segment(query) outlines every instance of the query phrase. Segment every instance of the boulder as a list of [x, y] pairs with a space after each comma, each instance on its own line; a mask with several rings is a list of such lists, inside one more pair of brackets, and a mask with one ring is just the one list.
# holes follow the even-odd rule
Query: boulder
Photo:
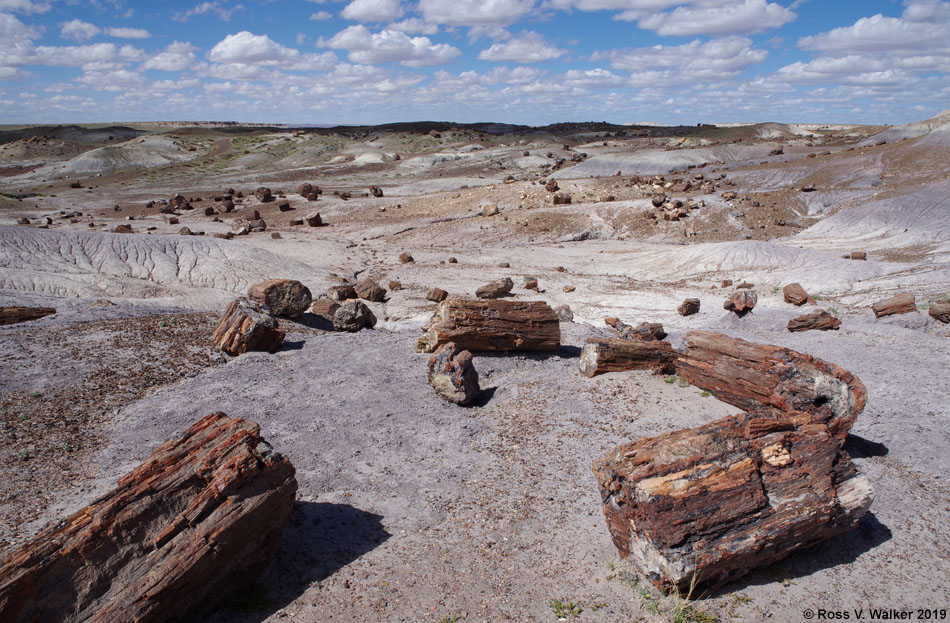
[[257, 424], [215, 412], [197, 421], [180, 436], [161, 445], [139, 466], [119, 480], [117, 487], [81, 510], [40, 532], [36, 537], [11, 551], [0, 566], [0, 618], [8, 623], [47, 622], [155, 623], [202, 620], [230, 596], [254, 583], [280, 550], [283, 530], [291, 516], [297, 485], [293, 465], [262, 438]]
[[700, 311], [700, 299], [696, 298], [686, 298], [683, 302], [677, 309], [679, 314], [683, 316], [687, 316], [695, 314]]
[[255, 192], [255, 197], [262, 203], [272, 202], [275, 198], [272, 194], [270, 189], [266, 187], [258, 187]]
[[733, 293], [723, 304], [724, 309], [734, 312], [738, 317], [742, 317], [754, 308], [757, 302], [757, 296], [755, 292], [750, 290], [740, 290]]
[[322, 225], [322, 220], [321, 216], [319, 212], [310, 212], [306, 217], [306, 223], [311, 227], [318, 227]]
[[357, 283], [354, 287], [355, 291], [360, 298], [373, 302], [382, 302], [386, 294], [386, 290], [379, 286], [377, 282], [371, 279], [367, 278]]
[[875, 303], [872, 306], [872, 310], [876, 318], [879, 318], [891, 315], [908, 313], [917, 311], [915, 300], [915, 295], [908, 293], [902, 293]]
[[513, 287], [513, 281], [508, 277], [496, 280], [477, 289], [475, 293], [478, 298], [483, 299], [497, 299], [507, 296], [511, 291]]
[[306, 198], [309, 194], [313, 192], [313, 187], [310, 183], [305, 183], [298, 186], [297, 190], [297, 194], [301, 196]]
[[560, 346], [560, 335], [559, 320], [548, 304], [540, 301], [529, 302], [492, 300], [482, 301], [448, 299], [440, 303], [432, 317], [423, 327], [423, 334], [417, 341], [416, 352], [433, 352], [442, 344], [453, 342], [460, 348], [476, 351], [556, 351]]
[[426, 294], [426, 299], [430, 301], [437, 302], [441, 302], [445, 300], [448, 296], [448, 292], [437, 287], [433, 287], [428, 290]]
[[840, 320], [824, 310], [819, 310], [815, 312], [797, 317], [788, 322], [787, 326], [788, 332], [800, 332], [810, 330], [837, 330], [841, 324]]
[[229, 303], [212, 336], [212, 341], [222, 350], [230, 355], [235, 356], [251, 351], [265, 351], [273, 353], [279, 348], [285, 336], [276, 319], [271, 313], [269, 309], [256, 301], [243, 297]]
[[931, 305], [928, 311], [929, 315], [936, 320], [945, 324], [950, 323], [950, 302], [938, 302]]
[[298, 317], [305, 312], [312, 302], [312, 295], [309, 289], [298, 281], [287, 279], [270, 279], [250, 286], [248, 293], [248, 297], [268, 307], [275, 315], [293, 318]]
[[351, 299], [347, 300], [336, 309], [333, 315], [332, 321], [334, 328], [338, 331], [357, 332], [365, 328], [373, 328], [377, 321], [375, 316], [369, 308], [360, 300]]
[[799, 283], [793, 283], [785, 286], [783, 290], [784, 301], [793, 305], [800, 306], [808, 302], [809, 296], [807, 293]]
[[471, 352], [467, 350], [460, 350], [453, 342], [448, 342], [438, 348], [428, 361], [428, 381], [439, 396], [446, 400], [463, 406], [470, 405], [476, 398], [480, 392], [478, 374], [473, 364], [473, 357]]

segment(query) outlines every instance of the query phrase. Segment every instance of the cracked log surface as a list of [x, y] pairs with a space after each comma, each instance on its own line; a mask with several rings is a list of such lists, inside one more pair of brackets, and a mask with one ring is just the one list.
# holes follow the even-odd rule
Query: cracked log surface
[[0, 307], [0, 325], [8, 325], [42, 318], [56, 313], [56, 308], [40, 307], [31, 307], [13, 306], [11, 307]]
[[290, 516], [297, 486], [293, 465], [262, 439], [257, 424], [216, 412], [196, 422], [179, 438], [164, 442], [140, 466], [119, 480], [117, 488], [13, 551], [0, 566], [0, 620], [12, 622], [53, 621], [139, 622], [192, 621], [214, 608], [225, 597], [253, 582], [272, 560], [280, 546], [283, 528]]
[[279, 324], [268, 308], [255, 301], [242, 297], [231, 302], [225, 310], [212, 336], [212, 341], [225, 352], [235, 357], [248, 351], [260, 350], [275, 353], [285, 338], [285, 332], [279, 328]]
[[593, 465], [609, 530], [622, 558], [630, 557], [649, 580], [662, 589], [691, 590], [693, 583], [709, 591], [750, 571], [853, 528], [865, 514], [873, 498], [870, 485], [842, 448], [848, 432], [865, 404], [866, 390], [857, 378], [837, 366], [785, 348], [752, 343], [715, 333], [696, 331], [686, 335], [686, 351], [676, 361], [681, 377], [748, 412], [696, 427], [623, 444]]
[[539, 301], [472, 300], [450, 299], [440, 303], [432, 318], [423, 326], [424, 333], [417, 341], [416, 352], [433, 352], [442, 344], [453, 342], [462, 350], [479, 351], [556, 351], [560, 346], [560, 330], [559, 319], [547, 303]]
[[588, 338], [581, 352], [579, 360], [579, 371], [589, 377], [604, 373], [638, 369], [650, 369], [658, 373], [665, 372], [672, 372], [676, 354], [669, 343], [655, 340], [646, 342], [619, 338]]

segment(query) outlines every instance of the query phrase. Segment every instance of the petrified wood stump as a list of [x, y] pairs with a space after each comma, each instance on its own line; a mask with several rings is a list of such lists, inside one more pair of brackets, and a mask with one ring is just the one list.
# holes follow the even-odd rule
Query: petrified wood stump
[[56, 313], [55, 308], [39, 307], [0, 307], [0, 325], [6, 325], [33, 320], [39, 319]]
[[255, 301], [243, 297], [230, 302], [212, 336], [213, 342], [225, 352], [233, 356], [242, 354], [248, 351], [260, 350], [272, 353], [278, 349], [285, 336], [284, 331], [280, 330], [278, 323], [268, 309]]
[[283, 528], [290, 516], [297, 486], [293, 465], [262, 440], [257, 424], [215, 413], [198, 421], [179, 438], [162, 444], [141, 466], [119, 480], [117, 488], [13, 551], [0, 566], [0, 620], [11, 623], [40, 622], [156, 623], [199, 620], [223, 599], [253, 582], [272, 560], [280, 546]]
[[589, 378], [602, 373], [640, 369], [649, 369], [659, 373], [673, 371], [676, 354], [668, 342], [658, 341], [642, 341], [623, 339], [588, 338], [582, 350], [579, 359], [579, 371]]
[[787, 284], [783, 289], [783, 296], [785, 302], [798, 306], [805, 304], [808, 300], [809, 296], [802, 286], [798, 283]]
[[870, 505], [873, 496], [868, 480], [858, 472], [842, 448], [843, 438], [832, 433], [817, 414], [790, 412], [767, 417], [749, 413], [728, 417], [698, 428], [677, 431], [623, 445], [592, 465], [599, 485], [609, 531], [622, 557], [629, 557], [649, 580], [662, 589], [711, 590], [754, 569], [781, 559], [800, 548], [811, 546], [855, 527]]
[[872, 305], [872, 310], [876, 318], [897, 314], [909, 313], [917, 310], [914, 294], [904, 293], [877, 302]]
[[471, 404], [480, 392], [478, 376], [473, 364], [471, 352], [459, 349], [454, 343], [449, 342], [438, 348], [428, 361], [428, 381], [439, 396], [446, 400], [463, 406]]
[[298, 281], [286, 279], [270, 279], [250, 286], [248, 293], [249, 298], [265, 305], [276, 315], [294, 318], [298, 317], [306, 311], [312, 302], [312, 295], [309, 289]]
[[841, 324], [840, 320], [824, 310], [820, 310], [813, 313], [797, 317], [789, 321], [787, 325], [788, 332], [801, 332], [809, 330], [837, 330]]
[[455, 299], [449, 299], [440, 303], [432, 318], [423, 327], [424, 333], [417, 341], [416, 352], [433, 352], [442, 344], [453, 342], [461, 349], [476, 351], [554, 351], [560, 347], [560, 330], [558, 317], [547, 303], [539, 301], [513, 301], [497, 300], [479, 301]]

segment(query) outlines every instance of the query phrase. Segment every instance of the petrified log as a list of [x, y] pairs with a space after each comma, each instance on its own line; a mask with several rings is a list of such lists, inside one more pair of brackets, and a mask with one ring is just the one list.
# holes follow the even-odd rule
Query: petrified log
[[367, 278], [357, 283], [354, 287], [355, 291], [360, 298], [373, 302], [381, 302], [385, 298], [386, 290], [381, 287], [376, 281]]
[[733, 293], [724, 303], [723, 308], [734, 312], [737, 316], [742, 317], [754, 308], [757, 302], [757, 297], [756, 293], [750, 290], [741, 290]]
[[800, 332], [810, 330], [837, 330], [840, 326], [840, 320], [824, 310], [820, 310], [813, 313], [800, 316], [789, 321], [787, 325], [788, 332]]
[[298, 317], [307, 310], [312, 301], [312, 295], [309, 289], [298, 281], [286, 279], [270, 279], [250, 286], [248, 293], [248, 297], [267, 306], [275, 315], [293, 318]]
[[223, 599], [254, 582], [279, 549], [284, 527], [290, 516], [297, 486], [293, 465], [261, 439], [258, 425], [217, 412], [197, 421], [180, 438], [163, 443], [143, 464], [119, 480], [117, 488], [13, 551], [0, 566], [0, 619], [11, 623], [33, 621], [124, 623], [132, 620], [141, 623], [200, 620]]
[[547, 303], [539, 301], [480, 301], [449, 299], [441, 303], [432, 317], [423, 328], [424, 333], [417, 341], [416, 352], [433, 352], [442, 344], [453, 342], [460, 348], [475, 351], [554, 351], [560, 347], [560, 328], [557, 316]]
[[42, 318], [56, 313], [56, 308], [38, 307], [20, 307], [14, 306], [12, 307], [0, 307], [0, 325], [8, 325]]
[[212, 336], [213, 342], [225, 352], [233, 356], [239, 355], [249, 351], [260, 350], [272, 353], [278, 349], [285, 336], [284, 331], [280, 330], [277, 321], [267, 308], [255, 301], [243, 297], [230, 302]]
[[335, 329], [339, 331], [353, 332], [357, 332], [365, 328], [372, 328], [375, 326], [377, 319], [370, 309], [361, 301], [357, 299], [351, 299], [346, 301], [335, 310], [332, 320]]
[[777, 346], [758, 344], [712, 332], [692, 330], [684, 339], [686, 349], [677, 358], [676, 365], [679, 375], [693, 385], [709, 391], [721, 400], [747, 411], [757, 410], [775, 412], [801, 411], [816, 414], [832, 433], [843, 440], [857, 416], [865, 407], [867, 392], [860, 380], [849, 372], [835, 365], [799, 352]]
[[931, 317], [945, 324], [950, 323], [950, 302], [938, 302], [930, 306], [928, 312]]
[[448, 296], [448, 292], [442, 289], [435, 287], [428, 289], [426, 296], [427, 300], [435, 302], [441, 302], [445, 300]]
[[798, 306], [805, 304], [808, 300], [809, 296], [802, 286], [798, 283], [794, 283], [784, 286], [783, 291], [784, 301], [791, 304]]
[[657, 341], [639, 341], [626, 339], [588, 338], [579, 357], [579, 371], [589, 378], [602, 373], [640, 369], [649, 369], [659, 373], [673, 373], [676, 354], [669, 342]]
[[592, 465], [597, 478], [609, 530], [622, 558], [630, 557], [649, 580], [662, 589], [711, 590], [741, 576], [756, 567], [773, 563], [802, 548], [819, 543], [855, 527], [870, 505], [873, 495], [867, 479], [859, 473], [842, 447], [847, 430], [836, 436], [817, 413], [779, 412], [770, 417], [748, 413], [727, 417], [698, 428], [681, 430], [623, 445]]
[[485, 299], [497, 299], [507, 296], [513, 288], [513, 281], [508, 277], [496, 280], [477, 289], [475, 293], [478, 298]]
[[913, 312], [917, 310], [915, 300], [915, 295], [907, 293], [903, 293], [877, 302], [872, 305], [872, 310], [876, 318], [892, 315]]
[[683, 302], [677, 309], [680, 315], [685, 316], [692, 315], [698, 313], [700, 309], [700, 299], [696, 298], [686, 298]]
[[463, 406], [471, 404], [479, 394], [480, 390], [477, 372], [474, 367], [472, 353], [467, 350], [461, 350], [452, 342], [441, 345], [428, 360], [428, 381], [439, 396], [446, 400]]
[[866, 261], [867, 257], [867, 253], [864, 251], [851, 251], [848, 256], [845, 256], [846, 259], [857, 260], [862, 260]]

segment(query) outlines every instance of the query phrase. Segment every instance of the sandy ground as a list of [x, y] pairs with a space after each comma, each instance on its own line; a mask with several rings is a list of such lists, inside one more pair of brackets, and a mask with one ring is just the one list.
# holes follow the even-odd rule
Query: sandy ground
[[[950, 328], [926, 316], [926, 305], [949, 295], [946, 167], [915, 167], [919, 150], [947, 150], [934, 124], [913, 138], [828, 150], [812, 136], [801, 136], [785, 156], [749, 163], [749, 148], [716, 151], [735, 160], [688, 171], [736, 180], [703, 199], [707, 204], [681, 222], [644, 222], [651, 195], [622, 176], [558, 180], [575, 199], [571, 206], [554, 206], [530, 169], [538, 163], [521, 152], [562, 151], [564, 139], [494, 140], [473, 151], [471, 136], [457, 142], [389, 135], [358, 145], [313, 138], [295, 151], [281, 139], [230, 145], [257, 151], [258, 168], [237, 178], [224, 167], [188, 178], [177, 163], [142, 175], [133, 187], [127, 173], [99, 179], [94, 192], [57, 187], [52, 195], [0, 205], [0, 264], [0, 304], [52, 304], [60, 313], [39, 321], [0, 329], [4, 398], [29, 396], [122, 367], [129, 352], [161, 353], [171, 343], [199, 358], [131, 393], [108, 390], [114, 405], [90, 422], [89, 441], [72, 458], [83, 467], [71, 485], [50, 490], [39, 477], [0, 508], [29, 515], [2, 536], [11, 544], [102, 493], [157, 445], [213, 410], [252, 419], [297, 468], [299, 496], [281, 555], [260, 586], [219, 610], [214, 622], [299, 621], [557, 621], [553, 600], [575, 603], [586, 621], [674, 621], [678, 601], [652, 592], [617, 555], [607, 533], [590, 464], [623, 441], [712, 421], [735, 410], [674, 380], [638, 372], [583, 378], [576, 369], [583, 339], [604, 332], [603, 317], [662, 322], [677, 346], [688, 329], [712, 329], [753, 341], [780, 344], [842, 365], [864, 381], [870, 398], [846, 445], [875, 488], [875, 502], [858, 529], [692, 601], [691, 620], [802, 621], [804, 609], [949, 608], [950, 416], [946, 398]], [[515, 280], [515, 297], [571, 305], [577, 322], [562, 323], [563, 347], [555, 354], [475, 355], [484, 392], [475, 408], [444, 404], [425, 383], [425, 355], [413, 353], [414, 339], [435, 306], [424, 299], [425, 288], [437, 285], [458, 296], [502, 275]], [[278, 354], [249, 353], [221, 364], [202, 337], [200, 322], [164, 341], [143, 337], [137, 317], [186, 324], [192, 311], [216, 311], [258, 278], [293, 275], [318, 293], [336, 282], [366, 275], [403, 284], [375, 309], [378, 329], [353, 335], [324, 332], [313, 317], [285, 323], [290, 333]], [[285, 213], [249, 198], [218, 222], [195, 213], [182, 215], [182, 223], [208, 232], [229, 230], [229, 219], [257, 208], [281, 238], [259, 233], [229, 241], [181, 235], [143, 202], [175, 193], [208, 195], [231, 185], [249, 194], [259, 182], [287, 191], [295, 210]], [[785, 323], [804, 311], [783, 303], [779, 287], [797, 280], [843, 321], [839, 332], [787, 333]], [[724, 278], [755, 283], [761, 302], [742, 320], [722, 310]], [[592, 142], [588, 163], [599, 157], [663, 164], [653, 146], [613, 140], [604, 148]], [[875, 320], [867, 305], [903, 289], [916, 293], [920, 312]], [[12, 226], [19, 215], [36, 217], [67, 209], [85, 212], [80, 223], [56, 220], [48, 230]], [[335, 198], [326, 189], [358, 189], [381, 179], [400, 196]], [[267, 169], [266, 162], [308, 161], [300, 153], [325, 157], [298, 177]], [[326, 194], [314, 204], [289, 193], [302, 180], [322, 184]], [[129, 350], [91, 358], [87, 345], [108, 336]], [[44, 471], [48, 459], [4, 459], [1, 470]], [[291, 227], [289, 219], [318, 208], [329, 227]], [[376, 154], [374, 168], [328, 162], [339, 154]], [[683, 319], [674, 310], [687, 295], [702, 299], [701, 313]], [[128, 216], [142, 234], [103, 234]], [[209, 159], [234, 157], [217, 139], [208, 142]], [[867, 263], [841, 259], [851, 249], [870, 251]], [[541, 293], [525, 291], [521, 279], [537, 276]], [[482, 203], [499, 205], [498, 216], [480, 217]], [[779, 212], [799, 229], [775, 227]], [[20, 192], [21, 179], [9, 178], [6, 188]], [[403, 265], [396, 258], [407, 250], [416, 260]], [[440, 161], [432, 153], [458, 154]]]

